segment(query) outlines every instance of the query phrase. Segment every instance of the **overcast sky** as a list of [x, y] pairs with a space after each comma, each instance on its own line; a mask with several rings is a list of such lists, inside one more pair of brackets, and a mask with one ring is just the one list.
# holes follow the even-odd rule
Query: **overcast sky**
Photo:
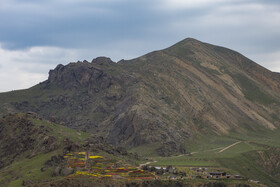
[[280, 72], [280, 0], [275, 0], [0, 0], [0, 92], [27, 88], [47, 79], [49, 69], [54, 69], [57, 64], [65, 64], [85, 59], [89, 61], [98, 56], [106, 56], [115, 61], [134, 58], [155, 50], [166, 48], [188, 37], [192, 37], [201, 41], [226, 47], [237, 51], [270, 70]]

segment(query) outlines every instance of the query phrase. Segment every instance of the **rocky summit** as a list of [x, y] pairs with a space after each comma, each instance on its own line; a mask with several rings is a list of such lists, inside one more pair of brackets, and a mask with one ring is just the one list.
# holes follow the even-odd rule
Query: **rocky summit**
[[248, 132], [259, 132], [263, 130], [276, 130], [280, 125], [280, 74], [269, 71], [242, 55], [229, 49], [201, 42], [194, 39], [188, 38], [166, 49], [152, 52], [141, 57], [130, 60], [122, 60], [116, 63], [105, 57], [99, 57], [90, 62], [86, 61], [61, 65], [50, 71], [48, 80], [28, 89], [4, 93], [0, 93], [0, 112], [2, 116], [8, 113], [32, 111], [50, 120], [72, 128], [103, 136], [111, 144], [125, 146], [129, 148], [148, 145], [153, 145], [154, 149], [162, 156], [167, 156], [177, 152], [186, 153], [185, 143], [196, 136], [208, 134], [221, 135], [232, 133], [246, 134]]

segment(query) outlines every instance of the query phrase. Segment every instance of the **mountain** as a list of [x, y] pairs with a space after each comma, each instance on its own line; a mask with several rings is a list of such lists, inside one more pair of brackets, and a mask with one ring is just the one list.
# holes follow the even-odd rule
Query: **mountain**
[[0, 114], [4, 115], [10, 113], [32, 111], [37, 113], [45, 118], [64, 125], [71, 128], [104, 136], [109, 143], [115, 145], [121, 145], [131, 148], [148, 145], [152, 147], [162, 156], [167, 156], [177, 152], [183, 153], [188, 152], [187, 147], [188, 141], [194, 139], [198, 136], [211, 135], [228, 135], [232, 133], [245, 134], [252, 132], [272, 131], [280, 127], [280, 75], [264, 68], [240, 54], [229, 49], [201, 42], [194, 39], [188, 38], [166, 49], [152, 52], [141, 57], [130, 60], [122, 60], [116, 63], [105, 57], [99, 57], [89, 62], [85, 61], [58, 66], [49, 72], [49, 76], [47, 80], [29, 89], [9, 92], [0, 94]]

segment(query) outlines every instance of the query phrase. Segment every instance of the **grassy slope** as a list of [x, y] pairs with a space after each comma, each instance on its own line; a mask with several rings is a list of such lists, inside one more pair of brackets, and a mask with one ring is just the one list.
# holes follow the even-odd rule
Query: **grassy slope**
[[[29, 180], [34, 182], [43, 180], [48, 179], [54, 179], [52, 176], [55, 167], [50, 167], [42, 173], [40, 169], [45, 166], [44, 165], [46, 161], [51, 159], [51, 157], [56, 155], [63, 154], [62, 146], [58, 147], [60, 148], [46, 154], [39, 154], [31, 158], [26, 158], [26, 156], [33, 152], [29, 150], [20, 154], [11, 164], [0, 170], [0, 185], [15, 187], [22, 185], [23, 180]], [[66, 138], [70, 139], [73, 142], [82, 143], [86, 138], [90, 137], [90, 134], [80, 131], [74, 130], [70, 128], [37, 118], [27, 118], [36, 126], [44, 126], [48, 128], [49, 134], [57, 138], [58, 142], [62, 145], [63, 140]], [[132, 164], [136, 162], [135, 158], [129, 156], [125, 156], [120, 154], [115, 154], [116, 152], [110, 154], [105, 152], [101, 150], [96, 150], [99, 155], [118, 161], [120, 163]], [[16, 117], [25, 117], [26, 114], [16, 114]], [[60, 177], [56, 177], [55, 179], [60, 179]], [[1, 125], [7, 125], [6, 123]], [[13, 133], [10, 130], [9, 133]]]
[[53, 169], [54, 168], [48, 168], [45, 172], [41, 172], [40, 170], [44, 165], [45, 162], [50, 159], [50, 157], [59, 153], [59, 152], [54, 151], [56, 152], [50, 152], [52, 153], [38, 155], [30, 159], [26, 159], [17, 161], [12, 163], [11, 165], [0, 171], [0, 177], [1, 175], [0, 183], [6, 183], [6, 181], [12, 181], [7, 185], [10, 186], [21, 186], [23, 180], [33, 180], [33, 181], [45, 179], [50, 178], [52, 177]]
[[[23, 180], [40, 180], [52, 177], [53, 168], [49, 168], [44, 172], [39, 171], [43, 166], [45, 162], [51, 158], [51, 156], [57, 155], [62, 153], [62, 151], [59, 147], [58, 149], [49, 153], [36, 155], [36, 156], [29, 159], [23, 157], [29, 153], [26, 152], [22, 153], [22, 155], [16, 158], [12, 164], [0, 170], [0, 184], [10, 184], [7, 186], [21, 186]], [[29, 118], [33, 123], [38, 126], [46, 126], [50, 130], [50, 134], [56, 137], [60, 143], [64, 138], [68, 138], [74, 142], [79, 142], [88, 137], [89, 137], [89, 134], [82, 132], [77, 131], [66, 127], [43, 120]], [[23, 116], [26, 114], [17, 114], [17, 116]]]
[[[258, 164], [258, 151], [263, 151], [267, 150], [271, 147], [279, 147], [280, 143], [280, 135], [279, 137], [280, 129], [273, 131], [266, 131], [261, 134], [257, 133], [250, 133], [242, 136], [236, 133], [232, 133], [226, 136], [210, 136], [196, 137], [194, 140], [186, 142], [186, 149], [193, 153], [192, 156], [184, 155], [179, 155], [171, 157], [159, 157], [154, 155], [154, 153], [150, 155], [149, 147], [145, 153], [144, 146], [141, 150], [141, 153], [146, 155], [157, 161], [150, 164], [156, 166], [164, 166], [171, 165], [179, 167], [208, 167], [209, 169], [226, 171], [231, 174], [239, 174], [249, 179], [258, 180], [267, 185], [274, 187], [279, 186], [280, 181], [275, 175], [274, 177]], [[219, 151], [228, 146], [238, 141], [242, 142], [220, 153]]]
[[47, 121], [35, 119], [33, 119], [31, 120], [35, 123], [34, 124], [46, 126], [52, 129], [53, 130], [52, 135], [53, 135], [58, 138], [59, 141], [61, 141], [65, 138], [68, 138], [74, 142], [82, 141], [84, 139], [90, 136], [89, 135], [89, 134], [82, 131], [78, 131], [67, 127], [66, 126], [62, 126], [54, 123], [51, 123]]

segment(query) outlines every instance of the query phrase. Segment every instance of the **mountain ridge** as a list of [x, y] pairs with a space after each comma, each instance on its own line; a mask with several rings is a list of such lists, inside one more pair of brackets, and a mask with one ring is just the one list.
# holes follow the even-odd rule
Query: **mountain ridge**
[[1, 103], [0, 114], [4, 114], [8, 112], [33, 111], [47, 118], [53, 118], [69, 127], [98, 134], [105, 137], [111, 144], [132, 147], [153, 144], [158, 153], [166, 156], [176, 152], [185, 153], [184, 144], [195, 136], [206, 134], [228, 134], [232, 132], [245, 133], [249, 131], [261, 131], [266, 128], [272, 130], [280, 127], [280, 121], [277, 115], [280, 110], [280, 75], [264, 68], [238, 53], [229, 49], [201, 42], [194, 39], [188, 38], [166, 49], [152, 52], [131, 60], [122, 60], [116, 63], [105, 57], [99, 57], [90, 62], [85, 61], [58, 66], [49, 72], [49, 79], [30, 89], [11, 93], [4, 93], [0, 94]]

